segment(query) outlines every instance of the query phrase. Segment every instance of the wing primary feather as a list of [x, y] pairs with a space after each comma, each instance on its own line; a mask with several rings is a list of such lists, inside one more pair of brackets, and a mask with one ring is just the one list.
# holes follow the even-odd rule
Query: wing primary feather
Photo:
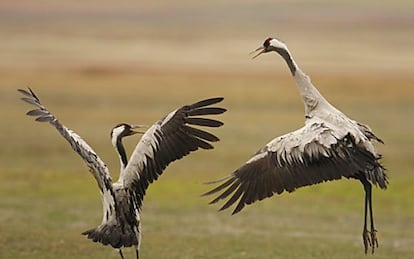
[[236, 178], [229, 176], [225, 176], [227, 177], [221, 178], [221, 179], [208, 182], [204, 183], [207, 184], [214, 184], [220, 182], [224, 182], [222, 181], [228, 180], [217, 187], [207, 192], [202, 194], [201, 196], [207, 196], [216, 193], [220, 191], [232, 183], [235, 179]]
[[52, 116], [43, 116], [36, 118], [35, 121], [40, 122], [48, 122], [53, 121], [54, 117]]
[[252, 195], [255, 191], [255, 184], [250, 182], [247, 182], [243, 184], [238, 188], [243, 190], [243, 194], [239, 202], [236, 207], [232, 213], [232, 215], [233, 215], [239, 212], [243, 209], [250, 199]]
[[185, 120], [186, 123], [194, 125], [212, 127], [219, 127], [223, 125], [223, 122], [217, 120], [204, 118], [198, 118], [186, 117]]
[[214, 135], [210, 133], [196, 128], [185, 126], [184, 125], [184, 130], [191, 135], [193, 135], [204, 140], [211, 141], [211, 142], [215, 142], [219, 141], [219, 138]]
[[209, 185], [211, 184], [214, 184], [225, 181], [226, 180], [233, 177], [232, 175], [227, 175], [229, 176], [226, 176], [222, 178], [219, 179], [206, 182], [203, 183]]
[[[224, 210], [228, 208], [238, 200], [243, 193], [243, 187], [242, 189], [239, 182], [237, 187], [237, 189], [233, 195], [220, 209], [220, 211]], [[232, 214], [234, 214], [236, 213], [234, 210]]]
[[29, 97], [33, 96], [27, 91], [23, 89], [17, 89], [19, 92]]
[[207, 150], [215, 148], [209, 143], [203, 140], [198, 138], [194, 138], [194, 140], [197, 146], [201, 148]]
[[30, 104], [34, 105], [39, 106], [40, 104], [37, 99], [30, 98], [24, 97], [23, 97], [20, 99]]
[[50, 113], [44, 110], [38, 109], [34, 109], [36, 110], [32, 110], [26, 113], [26, 115], [31, 116], [38, 116], [49, 115]]
[[245, 206], [246, 204], [244, 200], [244, 196], [246, 195], [246, 192], [245, 192], [236, 207], [232, 213], [232, 215], [234, 215], [241, 211]]
[[190, 116], [207, 115], [215, 115], [224, 113], [227, 110], [223, 108], [213, 107], [206, 107], [208, 108], [203, 108], [191, 110], [187, 113]]
[[195, 109], [200, 107], [207, 106], [221, 102], [224, 98], [222, 97], [218, 97], [214, 98], [211, 98], [200, 101], [190, 105], [188, 106], [192, 109]]
[[222, 199], [224, 199], [230, 195], [233, 191], [237, 189], [237, 188], [240, 184], [240, 182], [235, 179], [230, 179], [232, 180], [231, 185], [228, 189], [227, 189], [220, 195], [211, 201], [209, 204], [213, 204], [217, 202]]
[[239, 183], [234, 181], [236, 180], [233, 178], [231, 179], [229, 179], [229, 180], [213, 190], [207, 193], [205, 193], [205, 195], [209, 195], [220, 191], [230, 185], [231, 185], [230, 187], [226, 189], [223, 193], [218, 196], [213, 200], [209, 203], [212, 204], [217, 202], [220, 200], [225, 198], [231, 194], [237, 187]]
[[28, 89], [30, 92], [30, 93], [36, 100], [40, 102], [40, 100], [34, 92], [29, 86]]

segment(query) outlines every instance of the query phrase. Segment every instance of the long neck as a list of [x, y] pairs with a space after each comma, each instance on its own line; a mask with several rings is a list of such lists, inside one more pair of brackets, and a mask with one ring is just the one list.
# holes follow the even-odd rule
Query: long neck
[[319, 106], [326, 104], [330, 106], [330, 105], [311, 82], [310, 78], [300, 69], [294, 60], [289, 50], [285, 49], [275, 49], [284, 59], [288, 65], [291, 73], [295, 81], [304, 103], [305, 109], [305, 115], [311, 116], [312, 112]]
[[119, 156], [120, 161], [121, 165], [121, 171], [123, 171], [126, 167], [128, 163], [127, 156], [126, 157], [126, 152], [121, 139], [119, 139], [116, 141], [115, 148]]

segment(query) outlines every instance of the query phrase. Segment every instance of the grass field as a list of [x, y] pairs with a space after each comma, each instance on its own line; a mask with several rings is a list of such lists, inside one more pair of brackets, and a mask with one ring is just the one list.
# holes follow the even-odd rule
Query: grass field
[[[8, 2], [0, 4], [0, 25], [2, 57], [0, 61], [0, 216], [0, 258], [119, 258], [115, 250], [89, 241], [80, 233], [99, 224], [101, 220], [101, 204], [97, 186], [84, 164], [51, 126], [34, 122], [24, 114], [30, 107], [19, 100], [16, 89], [31, 86], [51, 111], [67, 126], [73, 129], [88, 142], [108, 165], [113, 177], [117, 179], [119, 164], [109, 139], [109, 131], [116, 123], [151, 124], [179, 106], [205, 97], [222, 96], [228, 112], [219, 118], [226, 124], [213, 132], [221, 138], [214, 151], [201, 151], [171, 165], [157, 182], [149, 187], [142, 213], [143, 230], [142, 258], [364, 258], [362, 241], [363, 189], [358, 181], [344, 180], [300, 189], [292, 194], [284, 194], [249, 206], [236, 216], [230, 216], [230, 211], [217, 213], [218, 206], [207, 206], [209, 200], [199, 195], [211, 188], [202, 183], [229, 174], [244, 162], [259, 148], [272, 138], [303, 126], [303, 106], [285, 65], [277, 55], [270, 55], [251, 61], [247, 54], [270, 35], [285, 38], [298, 62], [325, 96], [330, 101], [352, 118], [370, 125], [387, 144], [379, 147], [384, 156], [384, 165], [389, 169], [390, 187], [385, 191], [374, 189], [374, 210], [380, 245], [373, 258], [411, 258], [414, 253], [414, 160], [414, 77], [412, 73], [414, 66], [413, 4], [409, 1], [393, 1], [393, 5], [387, 4], [369, 6], [375, 2], [341, 1], [334, 5], [323, 1], [296, 1], [216, 2], [200, 4], [178, 0], [166, 5], [152, 3], [97, 6], [97, 0], [83, 4], [59, 4], [45, 0], [39, 4]], [[139, 137], [131, 137], [126, 144], [131, 152]], [[133, 258], [133, 249], [126, 249], [126, 258]]]

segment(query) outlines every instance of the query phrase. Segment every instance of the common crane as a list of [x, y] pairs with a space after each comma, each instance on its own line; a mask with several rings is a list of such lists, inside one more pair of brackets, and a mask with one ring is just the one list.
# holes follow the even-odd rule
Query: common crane
[[[380, 164], [381, 154], [374, 148], [373, 141], [384, 142], [376, 136], [369, 127], [349, 118], [327, 101], [319, 92], [311, 82], [310, 78], [302, 71], [294, 60], [286, 44], [277, 38], [269, 38], [264, 41], [263, 45], [254, 51], [256, 57], [263, 53], [275, 51], [285, 60], [295, 81], [304, 103], [306, 120], [304, 127], [273, 139], [262, 148], [243, 165], [227, 177], [211, 182], [215, 183], [222, 182], [219, 186], [204, 194], [205, 195], [217, 194], [218, 196], [209, 203], [215, 203], [223, 199], [228, 199], [220, 210], [226, 209], [239, 200], [232, 214], [238, 213], [247, 205], [285, 191], [292, 192], [297, 188], [334, 180], [338, 180], [343, 177], [357, 179], [362, 183], [365, 193], [364, 225], [362, 236], [366, 254], [370, 246], [373, 254], [378, 244], [373, 218], [372, 203], [372, 184], [386, 190], [388, 182], [384, 167]], [[370, 232], [367, 228], [367, 212], [369, 208]]]
[[[57, 129], [60, 134], [69, 142], [72, 147], [82, 158], [97, 182], [102, 197], [103, 207], [103, 216], [102, 223], [97, 227], [86, 231], [82, 233], [95, 242], [99, 242], [105, 245], [110, 245], [119, 251], [120, 257], [124, 258], [121, 248], [135, 246], [136, 258], [139, 258], [139, 251], [141, 240], [141, 225], [140, 212], [145, 193], [149, 185], [161, 175], [168, 164], [187, 155], [191, 152], [200, 149], [213, 149], [211, 143], [220, 140], [216, 136], [195, 126], [218, 127], [223, 125], [222, 121], [201, 117], [205, 115], [213, 115], [225, 113], [226, 109], [219, 107], [207, 107], [222, 101], [221, 97], [207, 99], [176, 109], [150, 127], [145, 133], [137, 131], [136, 127], [123, 123], [119, 124], [112, 129], [111, 134], [112, 143], [119, 156], [121, 167], [119, 179], [113, 183], [107, 167], [90, 146], [76, 133], [65, 126], [43, 105], [33, 91], [29, 87], [28, 91], [21, 89], [17, 90], [24, 95], [22, 100], [35, 106], [36, 109], [29, 111], [27, 115], [37, 117], [35, 121], [48, 122]], [[122, 139], [137, 133], [144, 133], [128, 161]]]

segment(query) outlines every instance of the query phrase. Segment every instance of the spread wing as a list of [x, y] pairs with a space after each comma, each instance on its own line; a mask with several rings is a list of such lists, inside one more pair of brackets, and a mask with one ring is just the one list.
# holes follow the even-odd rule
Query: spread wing
[[223, 182], [217, 187], [203, 195], [208, 195], [220, 193], [211, 203], [215, 203], [223, 199], [228, 199], [220, 210], [224, 210], [239, 201], [232, 214], [239, 212], [246, 205], [271, 196], [276, 193], [280, 194], [285, 191], [291, 192], [300, 187], [339, 179], [343, 177], [352, 177], [360, 172], [365, 173], [367, 179], [383, 188], [386, 188], [387, 180], [384, 169], [379, 162], [380, 156], [370, 152], [371, 146], [365, 147], [372, 144], [368, 141], [356, 141], [352, 133], [343, 129], [336, 129], [332, 125], [328, 125], [324, 122], [314, 119], [308, 121], [304, 127], [275, 139], [270, 142], [241, 167], [227, 177], [211, 183]]
[[112, 185], [112, 181], [107, 167], [90, 146], [78, 135], [73, 131], [69, 129], [59, 122], [57, 118], [42, 105], [39, 99], [29, 87], [28, 91], [21, 89], [17, 90], [25, 96], [20, 99], [30, 104], [36, 106], [36, 109], [27, 112], [27, 115], [36, 117], [35, 121], [42, 122], [48, 122], [57, 129], [60, 134], [67, 140], [75, 152], [77, 152], [84, 161], [92, 174], [96, 180], [104, 199], [104, 205], [106, 209], [111, 211], [113, 211], [109, 208], [115, 206], [115, 200]]
[[193, 126], [212, 127], [219, 127], [224, 124], [220, 121], [200, 116], [221, 114], [227, 111], [223, 108], [217, 107], [206, 107], [220, 102], [224, 99], [220, 97], [203, 100], [193, 104], [184, 106], [170, 113], [164, 118], [156, 123], [147, 130], [136, 147], [127, 166], [120, 176], [118, 182], [133, 192], [138, 208], [141, 208], [144, 195], [150, 183], [156, 180], [170, 163], [187, 155], [191, 152], [200, 149], [212, 149], [213, 147], [210, 142], [215, 142], [220, 139], [212, 134], [204, 130]]

